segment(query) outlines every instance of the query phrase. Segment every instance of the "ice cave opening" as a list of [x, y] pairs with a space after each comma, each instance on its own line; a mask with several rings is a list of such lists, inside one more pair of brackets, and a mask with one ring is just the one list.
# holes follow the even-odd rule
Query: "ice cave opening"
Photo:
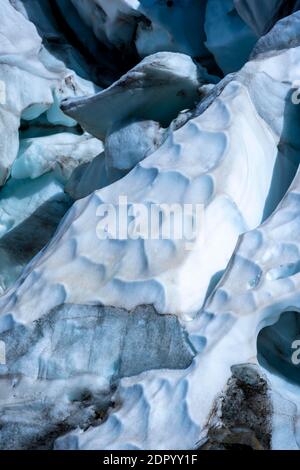
[[257, 340], [257, 355], [259, 364], [272, 374], [279, 376], [290, 382], [296, 384], [300, 384], [300, 366], [298, 358], [299, 357], [300, 333], [300, 312], [296, 311], [284, 311], [280, 316], [276, 323], [262, 329], [259, 334]]

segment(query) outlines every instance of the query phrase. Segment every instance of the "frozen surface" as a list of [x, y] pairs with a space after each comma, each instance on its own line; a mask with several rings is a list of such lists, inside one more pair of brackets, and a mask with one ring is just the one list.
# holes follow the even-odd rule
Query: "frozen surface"
[[236, 71], [246, 62], [257, 39], [256, 35], [245, 22], [244, 23], [235, 8], [234, 0], [208, 0], [207, 5], [205, 21], [206, 43], [207, 48], [211, 51], [214, 56], [217, 63], [225, 74]]
[[101, 142], [87, 134], [80, 135], [64, 132], [42, 137], [22, 139], [20, 145], [18, 156], [13, 165], [11, 172], [12, 179], [22, 179], [29, 178], [34, 179], [48, 172], [53, 171], [64, 180], [68, 180], [76, 168], [84, 163], [88, 163], [93, 160], [96, 156], [102, 152], [103, 146]]
[[[131, 312], [116, 308], [65, 304], [52, 311], [33, 327], [21, 325], [0, 334], [0, 339], [6, 342], [8, 361], [5, 368], [8, 379], [1, 378], [0, 411], [1, 434], [0, 445], [10, 448], [42, 447], [46, 445], [51, 446], [52, 442], [62, 429], [67, 430], [81, 426], [87, 426], [99, 424], [105, 416], [110, 403], [113, 385], [120, 377], [133, 375], [149, 369], [163, 368], [174, 369], [187, 367], [192, 361], [193, 351], [177, 319], [170, 316], [158, 316], [152, 307], [140, 307]], [[10, 379], [15, 376], [20, 378], [17, 383]], [[12, 398], [10, 391], [13, 388], [17, 390]], [[21, 378], [26, 369], [26, 379]], [[23, 417], [19, 416], [20, 409]]]
[[278, 18], [280, 10], [284, 5], [285, 1], [283, 0], [234, 0], [234, 5], [241, 18], [249, 25], [258, 36], [260, 36], [268, 32], [268, 31], [274, 24]]
[[[31, 321], [59, 303], [102, 303], [130, 309], [140, 304], [153, 304], [160, 313], [175, 313], [183, 318], [191, 318], [203, 304], [206, 296], [226, 267], [240, 234], [256, 226], [272, 212], [290, 184], [297, 167], [293, 152], [299, 143], [298, 133], [284, 128], [289, 119], [294, 126], [294, 107], [290, 106], [289, 95], [291, 84], [298, 76], [297, 65], [293, 65], [298, 49], [292, 49], [264, 61], [252, 61], [228, 83], [206, 111], [190, 120], [182, 127], [174, 131], [170, 128], [168, 138], [155, 152], [141, 162], [124, 178], [78, 202], [73, 206], [47, 249], [36, 258], [14, 289], [14, 315], [24, 321]], [[151, 240], [140, 238], [136, 240], [100, 240], [96, 230], [99, 220], [97, 209], [103, 203], [116, 205], [123, 194], [127, 196], [129, 204], [140, 202], [147, 204], [151, 202], [188, 203], [195, 201], [204, 205], [204, 230], [194, 242], [194, 250], [186, 250], [184, 240]], [[37, 289], [38, 295], [50, 288], [55, 293], [37, 313], [33, 292]], [[85, 271], [84, 289], [78, 290], [76, 272]], [[10, 299], [5, 297], [1, 303], [4, 312], [12, 307]], [[286, 81], [286, 63], [290, 64], [290, 86]], [[272, 107], [265, 107], [265, 100], [269, 101], [272, 93]], [[286, 132], [284, 143], [279, 145], [282, 132]]]
[[194, 106], [201, 96], [200, 86], [216, 79], [209, 76], [204, 68], [196, 65], [190, 57], [184, 54], [160, 52], [146, 58], [109, 88], [95, 95], [84, 98], [70, 99], [63, 101], [62, 108], [65, 113], [79, 122], [86, 131], [103, 140], [112, 126], [117, 122], [123, 122], [131, 118], [144, 120], [148, 119], [160, 122], [163, 126], [167, 127], [180, 111]]
[[15, 10], [8, 0], [1, 0], [2, 21], [0, 27], [1, 40], [0, 45], [0, 55], [1, 59], [0, 72], [0, 79], [4, 84], [1, 96], [0, 121], [1, 142], [0, 155], [0, 184], [3, 184], [9, 175], [10, 168], [18, 152], [18, 129], [21, 117], [25, 120], [32, 120], [47, 111], [49, 123], [62, 123], [67, 126], [74, 126], [74, 121], [63, 115], [59, 107], [59, 101], [69, 96], [79, 95], [92, 93], [95, 89], [94, 85], [77, 76], [72, 70], [67, 69], [63, 62], [57, 59], [45, 49], [34, 25], [23, 17], [23, 15]]
[[59, 222], [71, 205], [72, 201], [70, 197], [64, 193], [63, 185], [52, 172], [34, 180], [28, 179], [18, 180], [11, 178], [0, 192], [0, 215], [1, 219], [0, 232], [0, 288], [1, 294], [10, 287], [19, 276], [22, 270], [31, 259], [36, 254], [46, 245], [54, 233]]
[[[300, 339], [300, 208], [300, 132], [299, 85], [300, 81], [299, 2], [231, 0], [222, 1], [100, 0], [44, 0], [1, 0], [0, 41], [0, 342], [5, 345], [5, 362], [0, 355], [0, 449], [222, 449], [246, 446], [255, 449], [297, 449], [300, 445], [299, 365], [293, 361], [293, 342]], [[155, 240], [140, 231], [137, 237], [110, 236], [103, 210], [113, 208], [131, 228], [137, 204], [143, 208], [160, 207], [159, 227], [162, 233], [167, 226], [169, 205], [201, 205], [201, 227], [190, 240], [175, 234]], [[184, 213], [184, 222], [192, 226], [193, 216]]]
[[295, 47], [299, 46], [300, 12], [296, 12], [291, 16], [283, 19], [278, 22], [270, 32], [270, 33], [264, 36], [258, 41], [253, 50], [252, 55], [254, 57], [260, 54], [265, 54], [272, 53], [272, 51], [287, 49], [291, 47]]
[[116, 0], [112, 2], [108, 0], [71, 0], [85, 22], [92, 28], [96, 36], [104, 42], [117, 47], [132, 47], [132, 43], [134, 43], [141, 57], [160, 51], [167, 51], [182, 52], [194, 56], [204, 56], [208, 54], [204, 44], [204, 24], [206, 1], [192, 0], [177, 0], [173, 2], [150, 0]]

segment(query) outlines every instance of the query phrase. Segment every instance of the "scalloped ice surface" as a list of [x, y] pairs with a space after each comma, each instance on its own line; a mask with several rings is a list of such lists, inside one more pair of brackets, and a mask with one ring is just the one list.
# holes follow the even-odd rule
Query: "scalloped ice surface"
[[[0, 161], [3, 168], [0, 196], [0, 288], [5, 292], [0, 296], [0, 449], [189, 449], [210, 444], [214, 437], [239, 440], [238, 429], [245, 426], [250, 445], [269, 446], [274, 449], [295, 449], [300, 447], [300, 411], [298, 370], [291, 361], [289, 342], [299, 336], [300, 280], [299, 199], [300, 108], [293, 103], [300, 80], [299, 12], [280, 20], [267, 35], [259, 39], [247, 63], [258, 32], [270, 27], [279, 14], [287, 14], [275, 0], [258, 10], [246, 0], [224, 2], [213, 17], [214, 0], [166, 2], [151, 0], [72, 0], [74, 8], [62, 23], [66, 1], [54, 0], [47, 27], [47, 6], [40, 17], [34, 9], [34, 0], [0, 0], [4, 13], [0, 28], [0, 77], [6, 84], [6, 101], [0, 105], [0, 132], [4, 137]], [[100, 212], [109, 204], [118, 214], [123, 210], [119, 198], [125, 196], [132, 211], [135, 205], [201, 204], [203, 217], [200, 231], [188, 247], [185, 239], [101, 238]], [[65, 24], [72, 51], [88, 52], [72, 34], [76, 24], [83, 36], [87, 29], [104, 52], [108, 46], [114, 55], [117, 50], [137, 48], [135, 62], [147, 56], [126, 73], [117, 62], [121, 78], [102, 91], [90, 81], [80, 79], [76, 59], [73, 63], [77, 73], [65, 67], [62, 43], [46, 48], [55, 23], [58, 30]], [[253, 399], [264, 407], [264, 417], [251, 418]], [[242, 68], [220, 81], [214, 76], [218, 64], [225, 72]], [[193, 20], [189, 31], [186, 25], [193, 19], [201, 19], [197, 38]], [[228, 414], [224, 408], [233, 395], [237, 398]], [[2, 344], [6, 344], [6, 364], [1, 363]], [[140, 147], [130, 140], [136, 128]], [[160, 230], [165, 229], [166, 218], [160, 218]], [[152, 125], [147, 137], [141, 130]], [[125, 218], [129, 224], [133, 216], [127, 212]], [[291, 12], [299, 4], [290, 2]]]
[[[269, 381], [273, 409], [272, 424], [272, 449], [299, 449], [299, 386], [296, 379], [298, 372], [290, 362], [290, 344], [286, 344], [287, 352], [282, 352], [284, 360], [289, 363], [280, 367], [278, 352], [273, 348], [284, 348], [285, 329], [277, 331], [276, 339], [272, 336], [267, 343], [257, 342], [258, 335], [281, 318], [281, 322], [293, 314], [294, 321], [286, 324], [288, 338], [295, 339], [299, 334], [298, 328], [300, 303], [299, 294], [299, 174], [278, 208], [268, 220], [258, 228], [243, 235], [224, 277], [215, 292], [206, 303], [200, 316], [186, 326], [194, 346], [205, 341], [207, 346], [196, 358], [190, 368], [183, 372], [152, 371], [136, 378], [124, 379], [117, 395], [125, 404], [118, 412], [112, 413], [107, 422], [100, 427], [82, 433], [74, 432], [57, 440], [55, 448], [83, 449], [105, 448], [109, 449], [124, 448], [170, 448], [193, 447], [205, 433], [207, 410], [211, 409], [215, 396], [220, 393], [230, 374], [230, 368], [236, 361], [236, 352], [239, 352], [239, 362], [256, 362], [258, 357]], [[160, 432], [147, 436], [142, 431], [156, 425]], [[164, 400], [168, 402], [167, 412], [156, 414]], [[140, 425], [134, 429], [130, 426], [132, 421]], [[149, 411], [146, 418], [143, 412], [146, 406]]]
[[[231, 366], [237, 362], [236, 354], [238, 350], [240, 363], [257, 362], [257, 355], [261, 361], [260, 351], [257, 351], [257, 337], [264, 327], [276, 322], [283, 311], [299, 310], [299, 298], [297, 280], [299, 273], [298, 221], [299, 191], [299, 176], [297, 175], [291, 187], [276, 211], [259, 227], [246, 233], [241, 237], [224, 277], [197, 317], [185, 325], [191, 340], [199, 352], [191, 366], [185, 371], [155, 371], [145, 373], [136, 378], [123, 379], [117, 396], [125, 404], [119, 411], [112, 413], [107, 421], [101, 426], [83, 433], [73, 432], [56, 440], [56, 448], [112, 449], [149, 448], [193, 448], [201, 437], [205, 439], [207, 418], [217, 395], [221, 393], [231, 373]], [[273, 412], [271, 420], [272, 434], [272, 449], [297, 449], [299, 445], [299, 388], [287, 377], [280, 375], [264, 363], [264, 370], [269, 381]], [[283, 70], [289, 70], [291, 79], [288, 89], [283, 92], [284, 97], [292, 91], [292, 74], [298, 80], [299, 66], [287, 66], [295, 63], [295, 55], [299, 54], [299, 49], [293, 49], [263, 61], [248, 64], [240, 74], [249, 78], [248, 72], [254, 68], [262, 71], [267, 83], [273, 83], [275, 93], [268, 101], [273, 106], [282, 94], [282, 86], [277, 80], [283, 80]], [[278, 114], [278, 120], [273, 121], [273, 129], [281, 130], [281, 135], [293, 136], [295, 148], [299, 148], [299, 138], [295, 130], [299, 122], [299, 111], [286, 100], [285, 129], [282, 128], [282, 116]], [[270, 82], [270, 74], [265, 74], [266, 63], [276, 72], [275, 81]], [[258, 110], [267, 120], [270, 107], [266, 108], [261, 100]], [[282, 145], [283, 156], [293, 155], [294, 150]], [[261, 89], [253, 89], [249, 80], [250, 88], [256, 97], [261, 96]], [[158, 412], [164, 402], [169, 403], [164, 413]], [[154, 426], [156, 430], [155, 434], [144, 431]], [[274, 350], [271, 344], [269, 355]], [[273, 64], [278, 61], [276, 69]]]
[[[283, 115], [291, 113], [287, 98], [290, 88], [283, 77], [283, 69], [289, 68], [291, 80], [298, 78], [298, 66], [294, 64], [298, 49], [292, 49], [285, 54], [260, 62], [251, 62], [229, 83], [206, 111], [175, 131], [170, 130], [169, 136], [161, 147], [135, 167], [126, 177], [80, 201], [73, 206], [48, 247], [28, 266], [13, 291], [1, 300], [2, 312], [10, 311], [12, 307], [15, 318], [25, 322], [32, 321], [60, 303], [99, 303], [118, 306], [130, 309], [140, 304], [153, 304], [160, 313], [173, 313], [185, 318], [193, 316], [202, 305], [213, 277], [225, 269], [240, 234], [258, 225], [276, 206], [289, 184], [296, 170], [296, 164], [288, 153], [289, 147], [283, 148], [284, 159], [277, 148], [284, 125]], [[204, 205], [204, 233], [200, 235], [193, 251], [188, 251], [181, 240], [98, 240], [96, 228], [99, 220], [97, 209], [101, 203], [118, 204], [118, 197], [124, 194], [128, 197], [128, 203], [191, 203], [195, 201]], [[53, 295], [36, 310], [35, 292], [46, 299], [50, 288]], [[77, 272], [85, 272], [81, 290], [77, 289]], [[297, 146], [297, 134], [287, 135], [289, 146]], [[264, 106], [267, 99], [272, 105], [271, 109]], [[219, 232], [224, 235], [220, 246]]]

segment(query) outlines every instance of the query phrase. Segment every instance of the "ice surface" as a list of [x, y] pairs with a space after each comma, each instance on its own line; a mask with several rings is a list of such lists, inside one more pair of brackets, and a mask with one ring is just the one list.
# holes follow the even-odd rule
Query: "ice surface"
[[257, 43], [252, 53], [252, 58], [261, 54], [267, 55], [273, 51], [287, 49], [291, 47], [297, 47], [299, 44], [300, 13], [300, 12], [297, 12], [292, 15], [279, 21], [270, 32], [270, 33], [262, 37]]
[[71, 70], [67, 69], [63, 62], [57, 59], [45, 49], [34, 25], [23, 17], [24, 16], [15, 10], [8, 0], [1, 0], [2, 21], [0, 27], [1, 40], [0, 45], [0, 55], [1, 59], [0, 72], [1, 83], [5, 83], [4, 95], [0, 110], [0, 129], [1, 135], [0, 162], [0, 184], [3, 184], [9, 175], [11, 165], [17, 156], [18, 148], [18, 131], [21, 117], [26, 120], [32, 120], [48, 110], [48, 117], [50, 122], [58, 123], [62, 122], [66, 125], [73, 125], [74, 121], [63, 115], [58, 105], [59, 100], [70, 96], [94, 93], [95, 86], [87, 81], [80, 78]]
[[[193, 356], [193, 351], [177, 319], [170, 316], [158, 316], [152, 307], [140, 307], [131, 312], [116, 308], [76, 305], [62, 305], [47, 315], [32, 328], [20, 324], [15, 326], [12, 333], [8, 331], [1, 333], [0, 338], [6, 343], [6, 354], [9, 359], [5, 368], [8, 377], [21, 376], [26, 369], [26, 382], [21, 379], [16, 385], [9, 379], [0, 378], [2, 397], [0, 394], [0, 420], [2, 431], [0, 441], [0, 447], [41, 447], [46, 444], [51, 445], [51, 435], [47, 436], [52, 430], [52, 442], [62, 429], [67, 430], [81, 426], [95, 425], [100, 422], [110, 404], [109, 399], [111, 394], [109, 384], [117, 381], [120, 377], [133, 375], [146, 370], [158, 368], [183, 369], [191, 363]], [[4, 392], [10, 396], [11, 387], [16, 388], [16, 394], [8, 402]], [[17, 416], [22, 409], [23, 420]], [[50, 383], [50, 389], [45, 390], [46, 383]], [[33, 426], [38, 419], [39, 425]], [[62, 418], [65, 424], [60, 426]]]
[[143, 57], [159, 51], [169, 51], [185, 53], [195, 57], [200, 56], [206, 56], [208, 52], [204, 44], [205, 37], [204, 24], [206, 1], [192, 0], [177, 0], [173, 2], [150, 0], [116, 0], [112, 2], [108, 0], [71, 0], [84, 20], [93, 30], [98, 39], [116, 47], [132, 47], [133, 42], [139, 54]]
[[[296, 287], [297, 277], [297, 206], [298, 176], [278, 209], [260, 228], [247, 233], [241, 238], [226, 274], [213, 295], [206, 301], [202, 313], [192, 322], [185, 324], [195, 347], [199, 346], [199, 354], [190, 368], [184, 372], [155, 372], [122, 381], [120, 397], [128, 404], [118, 412], [112, 413], [108, 421], [100, 427], [81, 434], [74, 432], [57, 441], [56, 448], [159, 448], [163, 442], [162, 448], [194, 447], [200, 435], [205, 438], [205, 427], [207, 414], [203, 411], [223, 389], [230, 375], [230, 366], [235, 363], [234, 352], [239, 351], [239, 362], [253, 362], [257, 356], [257, 336], [263, 327], [275, 321], [284, 309], [298, 308]], [[297, 388], [268, 372], [273, 406], [272, 427], [272, 448], [297, 448], [298, 430], [293, 424], [297, 415]], [[287, 59], [294, 63], [295, 49], [270, 57], [269, 68], [277, 71], [274, 82], [274, 98], [269, 94], [269, 102], [278, 102], [281, 86], [279, 80], [284, 80], [283, 68], [291, 73], [292, 67], [287, 67]], [[297, 127], [299, 111], [289, 100], [284, 100], [285, 119], [280, 134], [293, 140], [296, 150], [299, 146]], [[150, 406], [151, 412], [142, 422], [138, 432], [133, 433], [129, 423], [132, 419], [136, 424], [142, 417], [142, 409]], [[249, 63], [239, 75], [249, 76], [249, 70], [266, 68], [267, 61]], [[141, 429], [155, 424], [163, 433], [156, 439], [153, 434], [146, 438]], [[283, 137], [280, 147], [282, 153], [280, 158], [291, 157], [294, 153]], [[262, 98], [263, 80], [260, 76], [260, 87], [249, 85], [250, 90], [257, 89], [254, 96]], [[168, 412], [157, 415], [157, 408], [168, 399]], [[176, 427], [182, 436], [177, 440], [173, 432], [168, 433], [168, 426], [172, 418], [172, 430]], [[257, 107], [266, 120], [270, 110], [261, 104]], [[178, 389], [178, 397], [171, 403], [167, 389], [172, 389], [174, 398]], [[292, 78], [284, 95], [288, 96], [292, 89]], [[138, 393], [138, 403], [134, 404], [129, 399]], [[294, 79], [298, 79], [298, 66], [294, 67]], [[272, 270], [271, 266], [282, 266], [278, 272]], [[178, 411], [179, 407], [184, 407], [180, 419]], [[274, 129], [281, 125], [274, 120]], [[281, 265], [284, 258], [288, 266]], [[277, 68], [273, 65], [278, 60]]]
[[34, 179], [50, 171], [55, 171], [61, 179], [68, 180], [75, 168], [94, 159], [103, 149], [102, 143], [97, 139], [93, 138], [87, 134], [79, 135], [65, 132], [42, 137], [24, 139], [20, 141], [20, 146], [18, 156], [12, 167], [11, 174], [13, 179], [22, 179], [29, 178]]
[[234, 0], [208, 0], [207, 5], [205, 21], [205, 30], [207, 38], [206, 43], [207, 48], [211, 51], [214, 56], [217, 63], [225, 74], [236, 71], [246, 62], [257, 39], [257, 36], [241, 18], [235, 9]]
[[[0, 31], [0, 341], [5, 345], [6, 363], [0, 363], [0, 449], [207, 449], [245, 446], [256, 449], [298, 449], [300, 444], [299, 366], [292, 361], [293, 341], [299, 339], [300, 211], [300, 134], [299, 87], [300, 81], [299, 2], [231, 0], [173, 0], [54, 0], [0, 0], [1, 16]], [[122, 222], [132, 223], [135, 207], [163, 206], [158, 223], [163, 230], [168, 222], [168, 205], [201, 204], [202, 227], [187, 244], [183, 237], [152, 239], [141, 233], [136, 238], [107, 237], [108, 229], [101, 218], [107, 205], [122, 214], [125, 196], [129, 207]], [[185, 216], [185, 223], [191, 223], [191, 215]]]
[[201, 96], [200, 86], [215, 79], [209, 76], [203, 67], [197, 66], [189, 56], [183, 54], [159, 52], [146, 58], [109, 88], [93, 96], [66, 100], [61, 105], [65, 113], [78, 121], [86, 131], [103, 140], [113, 124], [125, 122], [131, 118], [143, 120], [154, 120], [167, 127], [180, 111], [194, 106]]
[[0, 216], [1, 220], [0, 231], [0, 292], [2, 293], [10, 287], [19, 276], [25, 266], [47, 243], [54, 233], [59, 222], [71, 205], [72, 201], [70, 197], [65, 194], [61, 181], [57, 179], [52, 172], [34, 180], [29, 179], [17, 180], [11, 178], [0, 192]]
[[234, 5], [241, 18], [249, 25], [258, 36], [260, 36], [268, 32], [268, 31], [274, 24], [278, 18], [279, 12], [285, 3], [284, 0], [234, 0]]
[[[298, 133], [288, 131], [285, 136], [286, 147], [282, 147], [283, 159], [278, 148], [286, 120], [293, 121], [293, 108], [289, 110], [289, 94], [292, 85], [287, 83], [285, 71], [289, 62], [291, 81], [299, 76], [294, 55], [298, 50], [292, 49], [265, 61], [250, 62], [230, 81], [208, 109], [175, 131], [169, 130], [169, 135], [161, 147], [141, 162], [125, 177], [74, 205], [45, 252], [41, 254], [16, 286], [13, 296], [16, 300], [13, 313], [24, 322], [37, 318], [42, 312], [35, 311], [33, 289], [40, 293], [49, 289], [57, 292], [45, 307], [46, 311], [63, 301], [74, 303], [102, 303], [130, 309], [140, 304], [154, 304], [159, 312], [176, 314], [183, 318], [191, 318], [198, 311], [219, 275], [226, 267], [240, 234], [256, 226], [272, 212], [290, 184], [297, 167], [288, 149], [298, 146]], [[104, 203], [118, 204], [118, 197], [127, 194], [129, 204], [138, 202], [201, 203], [205, 206], [204, 242], [201, 235], [190, 252], [181, 240], [149, 240], [141, 238], [136, 240], [99, 240], [96, 229], [98, 223], [97, 208]], [[81, 270], [85, 271], [85, 289], [77, 289], [77, 276], [71, 275]], [[3, 312], [10, 304], [9, 299], [2, 298]], [[272, 107], [265, 107], [265, 101], [271, 97]], [[62, 257], [65, 261], [61, 267]]]

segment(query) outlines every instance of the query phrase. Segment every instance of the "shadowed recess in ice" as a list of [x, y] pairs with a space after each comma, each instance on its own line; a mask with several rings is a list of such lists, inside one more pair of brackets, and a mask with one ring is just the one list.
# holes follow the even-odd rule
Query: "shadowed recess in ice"
[[258, 359], [260, 363], [264, 368], [269, 369], [272, 373], [277, 374], [289, 381], [300, 384], [300, 368], [299, 363], [300, 335], [300, 316], [299, 312], [286, 311], [282, 313], [279, 319], [276, 323], [261, 330], [258, 336], [257, 348], [258, 350]]

